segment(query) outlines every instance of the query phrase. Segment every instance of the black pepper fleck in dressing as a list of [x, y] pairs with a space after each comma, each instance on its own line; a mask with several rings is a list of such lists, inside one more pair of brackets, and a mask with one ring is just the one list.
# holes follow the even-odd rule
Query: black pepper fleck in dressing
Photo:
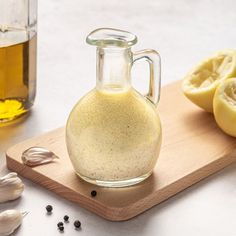
[[92, 192], [91, 190], [91, 196], [94, 197], [98, 194], [97, 193], [94, 189]]

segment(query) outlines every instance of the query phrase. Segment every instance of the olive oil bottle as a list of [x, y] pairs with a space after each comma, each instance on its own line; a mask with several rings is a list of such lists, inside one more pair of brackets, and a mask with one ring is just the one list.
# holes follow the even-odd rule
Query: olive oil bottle
[[36, 60], [37, 38], [37, 0], [0, 0], [0, 127], [9, 121], [13, 120], [30, 110], [34, 102], [36, 90]]

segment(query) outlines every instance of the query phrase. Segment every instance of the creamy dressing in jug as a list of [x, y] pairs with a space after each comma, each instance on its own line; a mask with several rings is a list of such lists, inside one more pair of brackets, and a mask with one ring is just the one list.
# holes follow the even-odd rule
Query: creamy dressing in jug
[[75, 169], [80, 176], [94, 179], [114, 181], [115, 180], [124, 180], [133, 178], [144, 175], [151, 172], [154, 167], [157, 158], [159, 154], [161, 141], [161, 130], [160, 121], [155, 106], [147, 99], [138, 93], [133, 89], [123, 92], [117, 93], [102, 92], [94, 89], [88, 94], [76, 105], [71, 114], [69, 119], [70, 121], [67, 125], [67, 142], [70, 157]]

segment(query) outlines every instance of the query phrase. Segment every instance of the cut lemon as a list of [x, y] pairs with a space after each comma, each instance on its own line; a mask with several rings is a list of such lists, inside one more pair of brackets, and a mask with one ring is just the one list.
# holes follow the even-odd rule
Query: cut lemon
[[232, 77], [236, 76], [236, 50], [224, 50], [218, 52], [211, 57], [203, 61], [191, 71], [187, 75], [184, 79], [182, 85], [182, 89], [187, 98], [200, 107], [209, 112], [213, 112], [213, 99], [215, 91], [220, 82]]
[[231, 78], [221, 83], [216, 90], [214, 97], [213, 103], [215, 120], [220, 128], [226, 133], [232, 136], [236, 137], [236, 78]]

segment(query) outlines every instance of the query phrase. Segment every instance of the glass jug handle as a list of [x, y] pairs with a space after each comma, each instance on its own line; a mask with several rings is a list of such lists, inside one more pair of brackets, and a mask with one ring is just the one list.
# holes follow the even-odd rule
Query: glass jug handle
[[146, 97], [152, 102], [156, 105], [158, 104], [160, 98], [161, 80], [161, 58], [158, 52], [154, 50], [148, 49], [139, 51], [133, 53], [133, 63], [134, 63], [139, 60], [143, 59], [147, 61], [149, 65], [150, 75], [149, 86], [149, 90], [147, 94], [144, 96]]

